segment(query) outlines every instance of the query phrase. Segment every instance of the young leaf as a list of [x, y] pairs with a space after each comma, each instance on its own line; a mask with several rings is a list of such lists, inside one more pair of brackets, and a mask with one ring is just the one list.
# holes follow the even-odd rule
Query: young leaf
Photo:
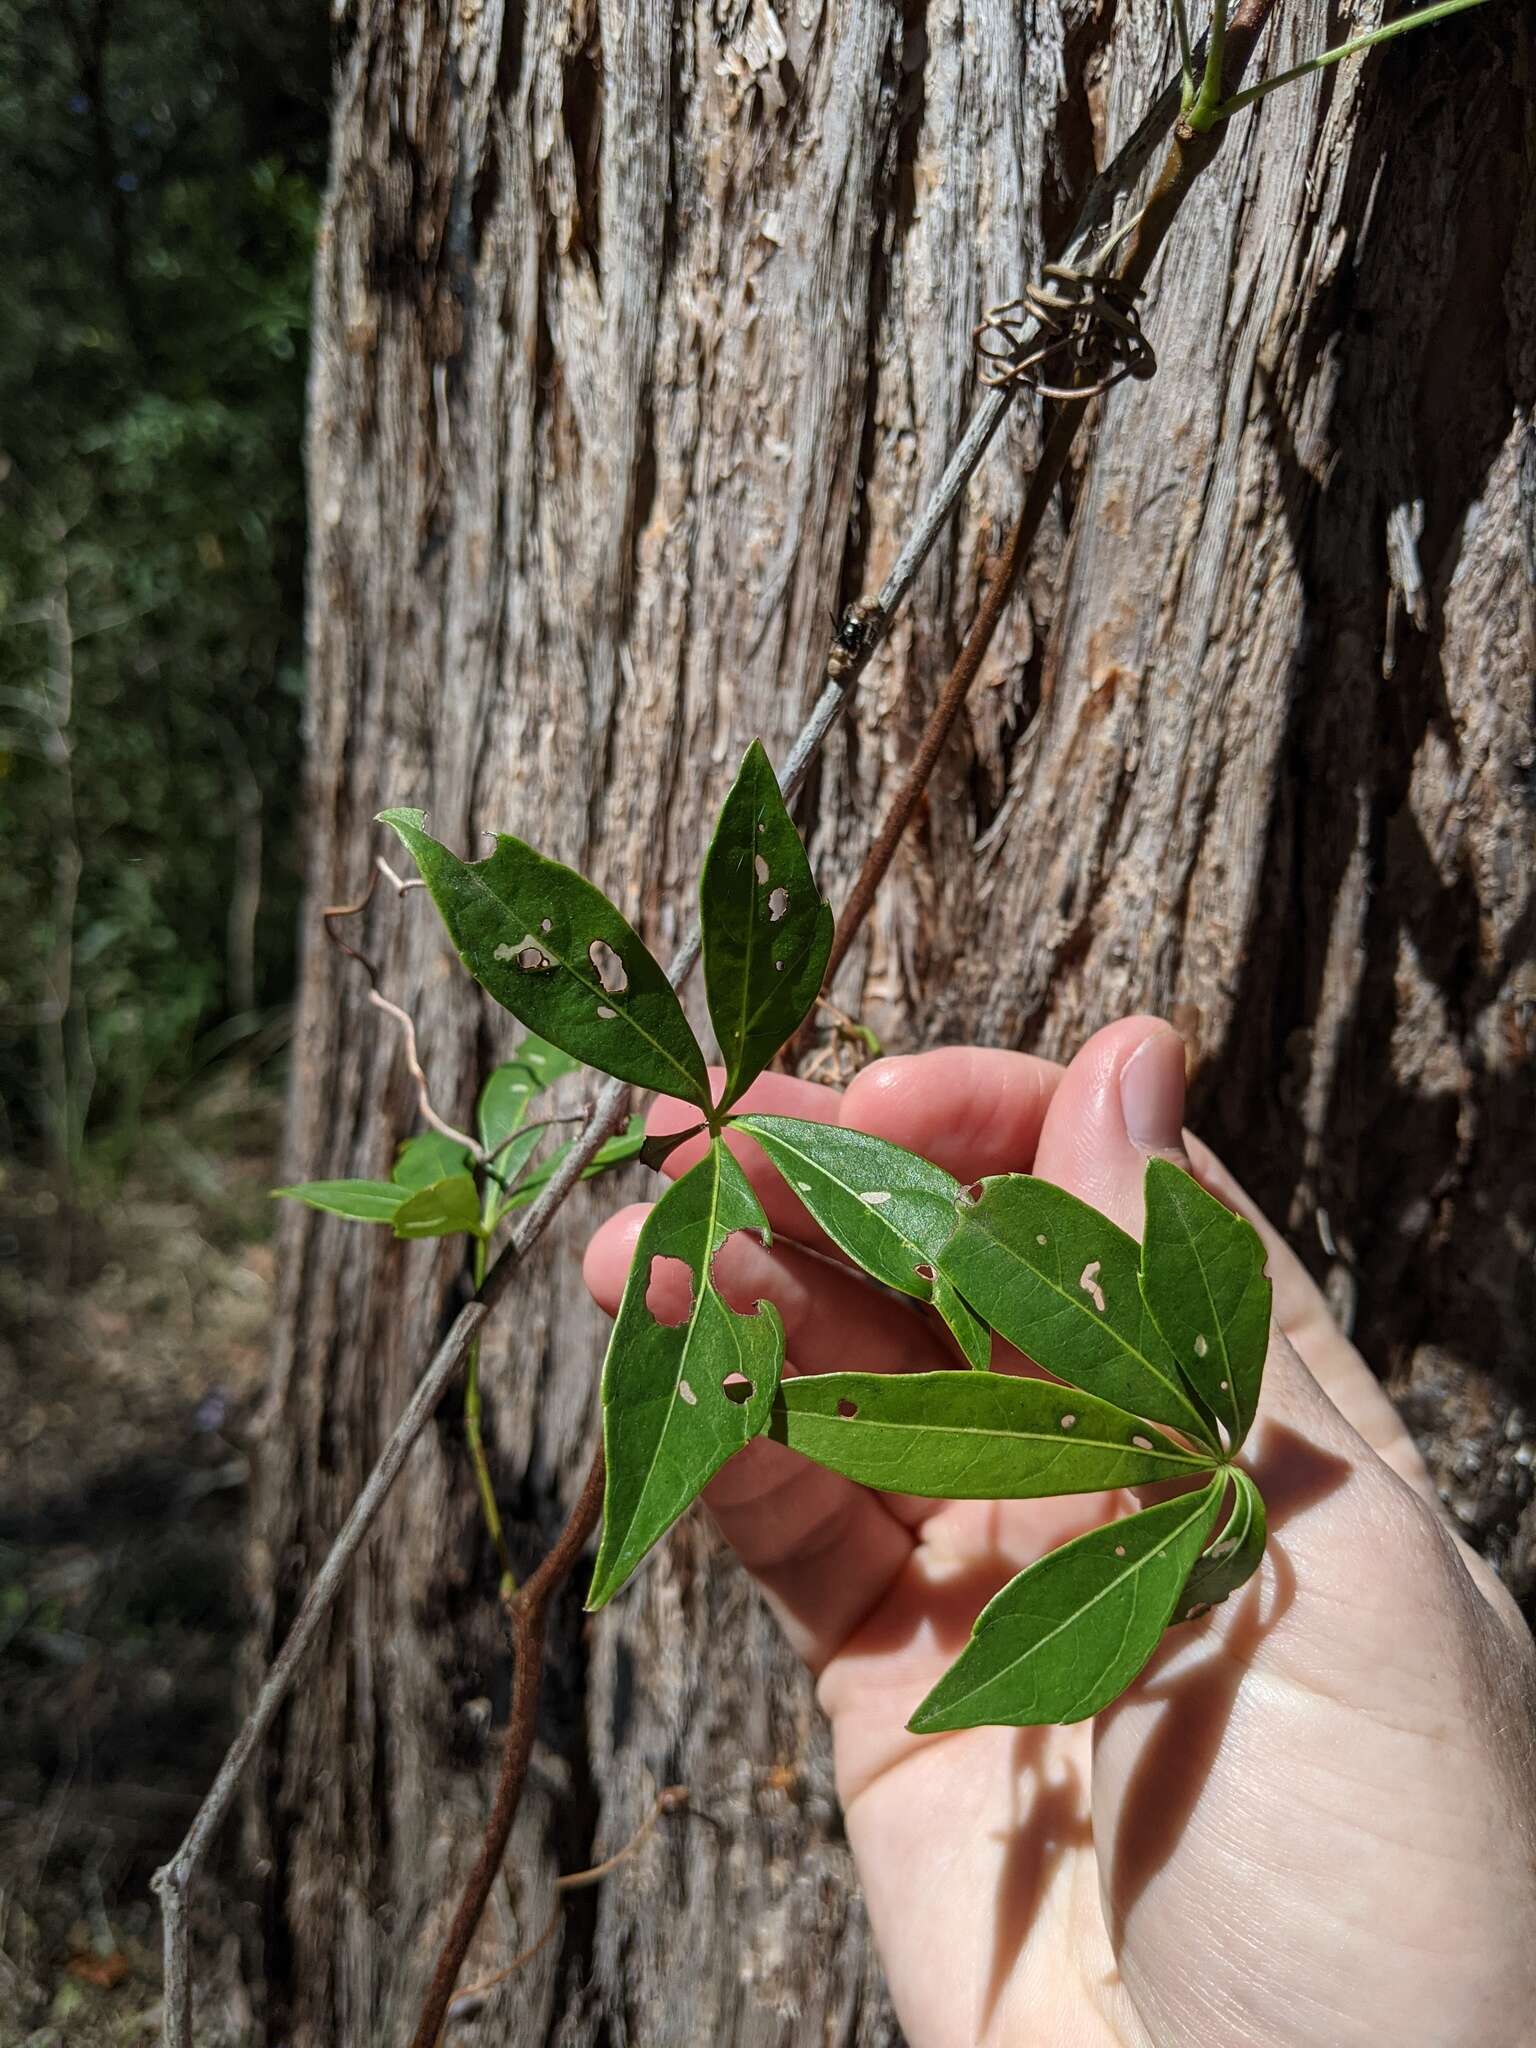
[[954, 1233], [939, 1259], [940, 1269], [991, 1327], [1051, 1373], [1139, 1416], [1174, 1426], [1201, 1441], [1211, 1441], [1212, 1430], [1183, 1383], [1176, 1361], [1144, 1305], [1138, 1284], [1139, 1246], [1107, 1217], [1049, 1182], [1020, 1174], [984, 1180], [978, 1201], [961, 1203]]
[[1209, 1468], [1130, 1415], [1084, 1393], [1051, 1382], [1002, 1374], [955, 1372], [908, 1374], [845, 1372], [793, 1378], [781, 1384], [767, 1433], [807, 1457], [866, 1486], [936, 1498], [1020, 1499], [1108, 1490], [1196, 1474]]
[[[613, 1167], [635, 1158], [641, 1153], [645, 1141], [644, 1118], [638, 1115], [631, 1118], [624, 1133], [605, 1142], [581, 1175], [583, 1179], [592, 1178]], [[530, 1170], [512, 1191], [499, 1212], [498, 1221], [512, 1210], [529, 1204], [552, 1177], [570, 1147], [569, 1141]]]
[[1144, 1182], [1146, 1218], [1139, 1285], [1142, 1299], [1193, 1387], [1225, 1428], [1233, 1453], [1240, 1447], [1252, 1422], [1269, 1342], [1271, 1297], [1263, 1244], [1253, 1227], [1204, 1190], [1189, 1174], [1165, 1160], [1150, 1160]]
[[463, 1233], [478, 1233], [481, 1228], [479, 1200], [475, 1182], [468, 1173], [454, 1173], [442, 1179], [414, 1190], [395, 1212], [393, 1222], [395, 1237], [402, 1239], [417, 1239]]
[[[488, 1154], [496, 1152], [523, 1123], [529, 1104], [542, 1085], [532, 1068], [519, 1057], [496, 1067], [488, 1077], [481, 1091], [476, 1110], [478, 1132], [482, 1146]], [[499, 1172], [504, 1171], [502, 1159], [493, 1161]]]
[[515, 1132], [488, 1161], [486, 1171], [497, 1179], [506, 1190], [514, 1188], [522, 1171], [547, 1134], [547, 1128], [541, 1124], [534, 1127]]
[[1081, 1721], [1104, 1708], [1130, 1684], [1153, 1654], [1212, 1524], [1226, 1484], [1225, 1474], [1218, 1474], [1207, 1486], [1096, 1529], [1052, 1552], [1014, 1578], [981, 1610], [966, 1648], [907, 1723], [912, 1732], [926, 1733], [984, 1725], [1027, 1726]]
[[[712, 1284], [712, 1260], [733, 1231], [748, 1230], [769, 1242], [769, 1223], [739, 1165], [717, 1139], [703, 1160], [669, 1188], [646, 1218], [608, 1348], [602, 1383], [606, 1469], [603, 1531], [587, 1605], [597, 1609], [612, 1597], [642, 1558], [728, 1459], [761, 1431], [771, 1410], [784, 1355], [784, 1328], [773, 1305], [759, 1301], [755, 1315], [741, 1316], [727, 1306]], [[645, 1302], [654, 1259], [681, 1259], [690, 1269], [693, 1296], [685, 1319], [674, 1327], [658, 1323]]]
[[818, 893], [805, 852], [762, 744], [754, 740], [721, 810], [702, 872], [700, 887], [704, 974], [709, 1010], [727, 1068], [720, 1107], [734, 1101], [796, 1030], [818, 996], [833, 936], [833, 911]]
[[391, 1178], [400, 1186], [409, 1189], [424, 1188], [452, 1174], [468, 1171], [471, 1157], [463, 1146], [439, 1132], [429, 1130], [404, 1140], [398, 1150]]
[[1227, 1474], [1235, 1488], [1232, 1507], [1219, 1534], [1196, 1561], [1180, 1595], [1172, 1620], [1179, 1622], [1196, 1617], [1222, 1601], [1251, 1577], [1261, 1562], [1266, 1542], [1266, 1514], [1261, 1494], [1247, 1473], [1233, 1466]]
[[406, 808], [380, 813], [412, 853], [465, 967], [498, 1002], [573, 1058], [618, 1077], [710, 1107], [705, 1059], [665, 973], [624, 918], [590, 882], [510, 836], [499, 835], [491, 856], [467, 864], [422, 830], [424, 813]]
[[273, 1195], [297, 1199], [316, 1209], [351, 1219], [372, 1222], [389, 1222], [407, 1197], [407, 1190], [395, 1184], [365, 1180], [338, 1180], [299, 1184], [273, 1190]]
[[990, 1336], [944, 1274], [939, 1260], [954, 1225], [961, 1186], [940, 1168], [892, 1143], [854, 1130], [789, 1117], [749, 1114], [735, 1120], [735, 1126], [752, 1134], [823, 1231], [851, 1258], [877, 1280], [919, 1300], [933, 1303], [971, 1365], [985, 1369], [990, 1359]]
[[546, 1040], [530, 1032], [518, 1044], [515, 1054], [516, 1059], [532, 1071], [540, 1088], [545, 1088], [566, 1074], [579, 1071], [582, 1063]]

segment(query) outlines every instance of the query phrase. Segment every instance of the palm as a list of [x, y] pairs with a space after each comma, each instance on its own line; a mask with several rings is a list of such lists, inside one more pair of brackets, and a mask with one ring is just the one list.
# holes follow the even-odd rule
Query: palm
[[[1500, 1590], [1437, 1526], [1427, 1477], [1393, 1412], [1289, 1252], [1270, 1243], [1278, 1325], [1258, 1425], [1246, 1456], [1269, 1503], [1274, 1540], [1260, 1576], [1206, 1621], [1174, 1632], [1140, 1681], [1094, 1724], [911, 1737], [905, 1719], [961, 1648], [981, 1603], [1024, 1564], [1130, 1504], [1128, 1496], [1003, 1503], [913, 1501], [869, 1494], [764, 1442], [736, 1459], [709, 1490], [711, 1508], [820, 1678], [851, 1840], [897, 2007], [914, 2048], [997, 2041], [1047, 2048], [1126, 2044], [1521, 2042], [1535, 1984], [1536, 1898], [1521, 1833], [1536, 1815], [1532, 1786], [1503, 1779], [1486, 1706], [1504, 1688], [1511, 1718], [1530, 1676], [1529, 1647]], [[756, 1106], [858, 1124], [928, 1155], [960, 1177], [1034, 1169], [1135, 1227], [1143, 1154], [1128, 1141], [1119, 1078], [1145, 1045], [1162, 1150], [1179, 1146], [1182, 1066], [1165, 1033], [1136, 1020], [1099, 1035], [1064, 1074], [1018, 1055], [941, 1053], [873, 1068], [842, 1099], [783, 1079], [759, 1083]], [[773, 1255], [734, 1243], [725, 1280], [746, 1301], [770, 1293], [785, 1316], [791, 1359], [804, 1372], [854, 1364], [912, 1370], [951, 1361], [934, 1327], [836, 1264], [792, 1197], [756, 1164], [751, 1167], [778, 1236]], [[615, 1302], [637, 1222], [618, 1217], [594, 1240], [587, 1272], [599, 1300]], [[1212, 1161], [1200, 1173], [1228, 1200], [1240, 1199]]]

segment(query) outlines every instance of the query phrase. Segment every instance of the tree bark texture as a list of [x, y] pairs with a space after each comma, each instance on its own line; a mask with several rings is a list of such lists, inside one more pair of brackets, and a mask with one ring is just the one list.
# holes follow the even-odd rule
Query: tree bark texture
[[[1195, 1120], [1293, 1236], [1402, 1400], [1462, 1521], [1527, 1596], [1536, 1582], [1532, 1391], [1536, 1224], [1532, 670], [1536, 623], [1536, 38], [1526, 9], [1502, 3], [1301, 84], [1243, 116], [1155, 269], [1145, 315], [1161, 369], [1108, 397], [838, 994], [897, 1051], [971, 1037], [1058, 1054], [1135, 1007], [1171, 1015], [1192, 1047]], [[749, 737], [782, 753], [817, 682], [830, 609], [877, 585], [977, 397], [970, 328], [1058, 247], [1085, 179], [1123, 141], [1175, 60], [1164, 0], [527, 0], [353, 0], [339, 13], [333, 181], [320, 237], [311, 424], [310, 905], [359, 895], [386, 802], [420, 803], [451, 845], [509, 828], [596, 877], [664, 955], [682, 933], [711, 814]], [[585, 1620], [575, 1586], [558, 1609], [535, 1773], [470, 1974], [495, 1970], [544, 1926], [552, 1878], [621, 1844], [671, 1782], [693, 1795], [620, 1870], [567, 1906], [562, 1931], [453, 2042], [871, 2044], [897, 2040], [841, 1837], [813, 1695], [753, 1591], [697, 1517], [678, 1530], [613, 1610]], [[407, 2030], [486, 1808], [509, 1672], [456, 1404], [415, 1454], [263, 1762], [247, 1832], [264, 1877], [268, 2038], [302, 2048], [397, 2041]], [[465, 1283], [448, 1251], [292, 1212], [255, 1529], [256, 1660], [270, 1654]], [[815, 854], [834, 902], [858, 865], [1018, 504], [1040, 418], [1020, 402], [917, 585], [806, 794]], [[604, 1326], [582, 1292], [578, 1250], [612, 1183], [575, 1200], [486, 1344], [487, 1435], [519, 1563], [546, 1550], [590, 1458]], [[382, 1173], [413, 1112], [400, 1045], [309, 918], [286, 1177]], [[438, 1106], [459, 1121], [511, 1029], [459, 972], [424, 896], [377, 895], [360, 929], [392, 996], [413, 1009]], [[1259, 61], [1271, 71], [1326, 43], [1335, 9], [1283, 0]]]

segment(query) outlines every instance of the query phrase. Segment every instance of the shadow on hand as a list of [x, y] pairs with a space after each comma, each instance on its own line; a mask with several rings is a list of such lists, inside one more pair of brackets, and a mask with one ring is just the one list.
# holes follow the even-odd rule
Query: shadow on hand
[[979, 2016], [980, 2028], [987, 2029], [1040, 1908], [1048, 1884], [1066, 1853], [1087, 1847], [1092, 1838], [1088, 1784], [1073, 1760], [1058, 1756], [1056, 1776], [1046, 1777], [1053, 1730], [1042, 1728], [1017, 1729], [1011, 1755], [1014, 1778], [1013, 1819], [999, 1835], [1006, 1847], [998, 1880], [991, 1967]]
[[[1196, 1807], [1227, 1730], [1233, 1703], [1259, 1644], [1293, 1603], [1296, 1575], [1278, 1533], [1299, 1514], [1335, 1492], [1351, 1476], [1351, 1465], [1280, 1424], [1266, 1427], [1260, 1465], [1270, 1533], [1266, 1554], [1270, 1572], [1251, 1580], [1216, 1611], [1224, 1623], [1218, 1631], [1210, 1616], [1169, 1633], [1125, 1703], [1161, 1702], [1162, 1709], [1145, 1740], [1126, 1788], [1110, 1857], [1104, 1895], [1111, 1940], [1118, 1951], [1129, 1915], [1151, 1880], [1169, 1862]], [[1191, 1631], [1207, 1640], [1208, 1654], [1169, 1669], [1188, 1654]], [[1110, 1724], [1123, 1705], [1118, 1701], [1097, 1718], [1100, 1729]]]

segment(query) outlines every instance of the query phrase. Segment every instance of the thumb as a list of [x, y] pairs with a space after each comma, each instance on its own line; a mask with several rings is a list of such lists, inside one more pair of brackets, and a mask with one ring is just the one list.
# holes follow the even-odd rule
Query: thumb
[[1138, 1016], [1119, 1021], [1095, 1034], [1070, 1063], [1045, 1120], [1036, 1154], [1035, 1172], [1096, 1207], [1139, 1239], [1143, 1220], [1142, 1184], [1148, 1156], [1161, 1156], [1188, 1166], [1182, 1143], [1185, 1096], [1185, 1047], [1177, 1031], [1159, 1019]]

